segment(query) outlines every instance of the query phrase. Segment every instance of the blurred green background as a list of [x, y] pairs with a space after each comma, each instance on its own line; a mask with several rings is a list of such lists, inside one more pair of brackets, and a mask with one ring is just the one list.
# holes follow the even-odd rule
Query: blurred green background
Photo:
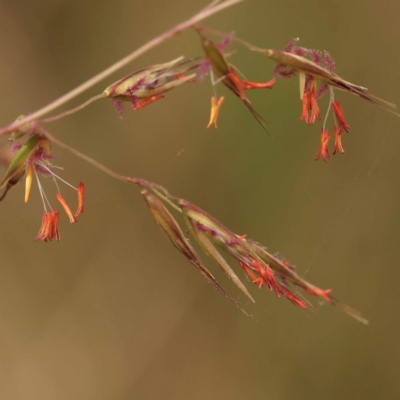
[[[46, 243], [32, 241], [41, 226], [42, 206], [36, 186], [29, 205], [23, 205], [23, 184], [12, 190], [0, 206], [1, 242], [0, 287], [0, 397], [7, 400], [120, 399], [399, 399], [400, 335], [398, 284], [400, 247], [399, 176], [400, 119], [352, 95], [337, 93], [352, 131], [342, 139], [346, 154], [333, 156], [328, 163], [313, 161], [319, 146], [319, 123], [310, 127], [299, 121], [301, 110], [297, 80], [279, 80], [274, 90], [248, 93], [254, 107], [271, 123], [271, 138], [266, 135], [239, 101], [218, 85], [218, 94], [226, 96], [217, 130], [206, 130], [212, 89], [209, 82], [185, 85], [167, 94], [166, 98], [134, 114], [127, 108], [121, 121], [108, 101], [95, 103], [82, 112], [47, 127], [54, 135], [119, 172], [161, 183], [173, 193], [202, 207], [238, 234], [245, 234], [286, 256], [308, 280], [323, 288], [332, 288], [336, 297], [357, 309], [371, 322], [367, 327], [313, 298], [313, 308], [303, 311], [265, 290], [250, 289], [257, 302], [252, 306], [208, 258], [202, 258], [222, 283], [256, 318], [247, 318], [213, 289], [170, 244], [156, 226], [137, 189], [114, 180], [55, 146], [56, 164], [65, 167], [62, 176], [75, 185], [84, 180], [87, 190], [85, 213], [74, 226], [61, 215], [61, 242]], [[72, 0], [0, 1], [0, 78], [1, 92], [0, 125], [5, 125], [22, 113], [34, 112], [170, 27], [195, 13], [207, 3], [198, 1]], [[301, 37], [300, 46], [329, 50], [337, 63], [337, 73], [349, 81], [368, 87], [371, 93], [400, 105], [399, 2], [367, 0], [300, 1], [248, 0], [207, 20], [204, 25], [228, 32], [235, 30], [238, 35], [259, 46], [282, 49], [292, 37]], [[189, 31], [151, 51], [68, 105], [77, 105], [129, 72], [180, 56], [200, 56], [201, 50], [196, 34]], [[272, 62], [234, 43], [237, 52], [230, 59], [250, 80], [265, 81], [271, 79]], [[54, 196], [53, 183], [43, 180], [47, 195]], [[62, 193], [75, 205], [75, 195], [65, 187]], [[327, 107], [327, 97], [320, 100], [321, 111]], [[1, 143], [3, 154], [7, 149], [4, 137]]]

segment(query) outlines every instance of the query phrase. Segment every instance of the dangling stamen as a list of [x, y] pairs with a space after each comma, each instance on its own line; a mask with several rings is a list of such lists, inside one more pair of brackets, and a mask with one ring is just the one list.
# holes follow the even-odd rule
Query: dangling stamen
[[224, 100], [223, 96], [219, 98], [217, 103], [216, 97], [213, 96], [211, 99], [211, 111], [209, 123], [208, 122], [207, 128], [209, 128], [212, 126], [216, 128], [217, 128], [217, 120], [221, 106]]
[[249, 267], [244, 263], [240, 261], [239, 262], [240, 266], [242, 267], [244, 271], [254, 284], [255, 284], [261, 289], [264, 283], [263, 279], [262, 278], [258, 278], [253, 272], [250, 267]]
[[232, 67], [230, 67], [230, 74], [229, 72], [228, 78], [234, 85], [239, 93], [237, 93], [239, 96], [241, 100], [246, 100], [245, 88], [242, 82], [238, 76], [235, 69]]
[[48, 236], [47, 234], [49, 227], [50, 216], [49, 213], [45, 212], [42, 217], [42, 222], [41, 227], [38, 234], [34, 239], [35, 241], [42, 240], [46, 242], [47, 242], [47, 238]]
[[322, 289], [307, 287], [309, 288], [305, 288], [305, 292], [310, 295], [313, 295], [318, 296], [324, 299], [325, 301], [330, 302], [332, 301], [331, 296], [330, 298], [331, 289], [323, 290]]
[[50, 211], [43, 214], [42, 220], [42, 224], [39, 232], [34, 241], [42, 240], [46, 242], [48, 240], [52, 241], [53, 239], [60, 240], [60, 236], [58, 228], [59, 220], [59, 212], [55, 211]]
[[276, 83], [276, 79], [274, 78], [268, 82], [262, 83], [254, 82], [244, 79], [243, 81], [245, 90], [256, 89], [272, 89], [275, 83]]
[[309, 112], [310, 104], [310, 97], [308, 91], [307, 93], [303, 93], [302, 102], [302, 112], [300, 120], [304, 121], [308, 124], [310, 124]]
[[76, 223], [77, 221], [71, 210], [65, 200], [60, 194], [56, 194], [56, 197], [64, 209], [64, 210], [69, 218], [70, 223]]
[[339, 126], [340, 134], [344, 131], [349, 132], [350, 128], [350, 126], [346, 123], [341, 105], [338, 101], [333, 101], [332, 104], [332, 108]]
[[[266, 284], [269, 289], [275, 291], [277, 297], [279, 298], [279, 286], [275, 280], [274, 277], [274, 273], [267, 264], [265, 268], [261, 265], [255, 260], [252, 260], [252, 265], [256, 270], [263, 282]], [[262, 284], [257, 280], [260, 288], [262, 287]], [[253, 283], [255, 283], [254, 280]]]
[[32, 182], [33, 176], [33, 165], [31, 164], [29, 164], [27, 168], [26, 174], [25, 189], [25, 196], [24, 201], [26, 204], [29, 200], [31, 189]]
[[59, 212], [57, 211], [51, 211], [52, 216], [51, 233], [51, 239], [49, 240], [55, 239], [58, 241], [60, 240], [60, 236], [58, 227], [59, 223]]
[[297, 297], [289, 290], [285, 287], [281, 286], [279, 289], [280, 293], [283, 293], [281, 294], [295, 305], [301, 308], [306, 309], [307, 307], [307, 305], [305, 301], [300, 299]]
[[338, 153], [336, 152], [345, 153], [341, 142], [342, 134], [341, 130], [339, 128], [335, 127], [334, 126], [335, 139], [335, 143], [333, 153], [334, 154]]
[[331, 137], [328, 132], [321, 129], [320, 140], [320, 148], [316, 155], [315, 160], [317, 160], [322, 156], [323, 159], [326, 163], [330, 157], [329, 151], [328, 148], [328, 143]]
[[138, 101], [132, 101], [131, 106], [134, 111], [136, 111], [156, 101], [160, 99], [162, 99], [165, 97], [162, 95], [156, 95], [149, 98], [142, 99]]
[[77, 189], [78, 197], [78, 206], [77, 210], [75, 214], [75, 217], [77, 217], [82, 213], [84, 212], [84, 195], [85, 187], [83, 182], [80, 182]]
[[318, 105], [316, 97], [316, 82], [317, 81], [313, 80], [310, 85], [309, 98], [310, 104], [311, 116], [308, 123], [312, 124], [314, 123], [316, 119], [320, 120], [320, 114]]
[[[305, 80], [307, 81], [303, 84], [308, 87], [305, 93], [305, 89], [301, 91], [302, 97], [302, 112], [300, 120], [304, 120], [308, 124], [310, 125], [314, 123], [316, 119], [320, 120], [320, 114], [316, 96], [316, 83], [315, 79], [311, 78], [310, 80]], [[299, 80], [303, 83], [303, 77]]]

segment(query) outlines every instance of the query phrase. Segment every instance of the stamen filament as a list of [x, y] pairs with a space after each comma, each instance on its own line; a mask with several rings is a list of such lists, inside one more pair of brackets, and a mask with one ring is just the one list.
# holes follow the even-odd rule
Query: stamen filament
[[57, 178], [61, 181], [68, 186], [69, 186], [75, 190], [77, 190], [78, 189], [60, 177], [55, 173], [48, 167], [42, 162], [38, 162], [38, 164], [49, 172], [49, 173]]
[[49, 207], [51, 211], [52, 209], [50, 203], [47, 198], [44, 191], [37, 174], [36, 169], [34, 169], [35, 175], [37, 181], [39, 192], [41, 196], [45, 212], [47, 213], [47, 212], [46, 201]]
[[334, 93], [332, 87], [329, 87], [330, 93], [330, 98], [328, 107], [327, 112], [324, 119], [323, 126], [323, 131], [326, 131], [326, 125], [328, 116], [331, 109], [332, 104], [334, 100]]
[[211, 81], [214, 94], [214, 97], [217, 98], [218, 98], [217, 93], [215, 86], [216, 84], [214, 78], [213, 70], [212, 69], [210, 65], [209, 69], [210, 79]]
[[303, 100], [305, 88], [305, 77], [306, 79], [305, 73], [300, 71], [299, 74], [299, 82], [300, 96], [300, 100]]

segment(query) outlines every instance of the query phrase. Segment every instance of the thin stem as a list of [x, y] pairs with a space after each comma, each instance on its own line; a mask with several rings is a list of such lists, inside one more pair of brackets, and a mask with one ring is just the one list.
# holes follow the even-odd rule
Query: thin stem
[[37, 119], [59, 107], [81, 94], [120, 69], [150, 50], [201, 21], [243, 0], [226, 0], [221, 2], [214, 1], [208, 6], [187, 20], [175, 26], [158, 36], [154, 38], [130, 54], [80, 85], [76, 88], [44, 107], [23, 119], [13, 123], [0, 130], [0, 137], [15, 130], [26, 123]]
[[327, 130], [326, 129], [326, 124], [331, 107], [334, 100], [334, 93], [332, 87], [329, 87], [330, 93], [329, 105], [328, 106], [327, 112], [324, 119], [323, 124], [323, 131]]
[[160, 185], [156, 183], [150, 182], [140, 178], [125, 176], [118, 173], [105, 166], [96, 160], [88, 156], [63, 142], [56, 138], [47, 131], [41, 128], [41, 132], [52, 142], [68, 151], [74, 155], [90, 164], [111, 177], [120, 181], [127, 183], [131, 183], [136, 185], [140, 187], [144, 187], [149, 189], [153, 191], [154, 193], [167, 202], [173, 207], [179, 211], [176, 205], [178, 203], [179, 199], [169, 193], [167, 189]]
[[52, 122], [58, 120], [67, 116], [75, 113], [83, 109], [95, 101], [100, 99], [104, 97], [103, 96], [102, 94], [93, 97], [88, 100], [80, 105], [74, 108], [61, 113], [55, 116], [35, 121], [40, 124]]
[[137, 184], [140, 180], [136, 178], [127, 177], [119, 174], [108, 168], [94, 159], [82, 153], [70, 146], [56, 138], [47, 131], [41, 129], [41, 132], [45, 134], [50, 141], [67, 150], [74, 155], [82, 159], [100, 170], [110, 176], [116, 179], [121, 181], [126, 182]]

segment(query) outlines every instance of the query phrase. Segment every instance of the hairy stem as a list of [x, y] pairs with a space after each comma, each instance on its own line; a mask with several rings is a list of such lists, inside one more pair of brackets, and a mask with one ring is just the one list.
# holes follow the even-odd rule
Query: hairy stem
[[0, 130], [0, 136], [2, 136], [16, 130], [19, 127], [27, 123], [35, 120], [50, 112], [66, 103], [92, 87], [112, 74], [155, 47], [203, 20], [243, 0], [223, 0], [222, 2], [218, 1], [214, 1], [206, 7], [187, 20], [175, 26], [158, 36], [154, 38], [127, 56], [91, 78], [85, 82], [69, 92], [42, 108], [23, 119], [9, 125]]

